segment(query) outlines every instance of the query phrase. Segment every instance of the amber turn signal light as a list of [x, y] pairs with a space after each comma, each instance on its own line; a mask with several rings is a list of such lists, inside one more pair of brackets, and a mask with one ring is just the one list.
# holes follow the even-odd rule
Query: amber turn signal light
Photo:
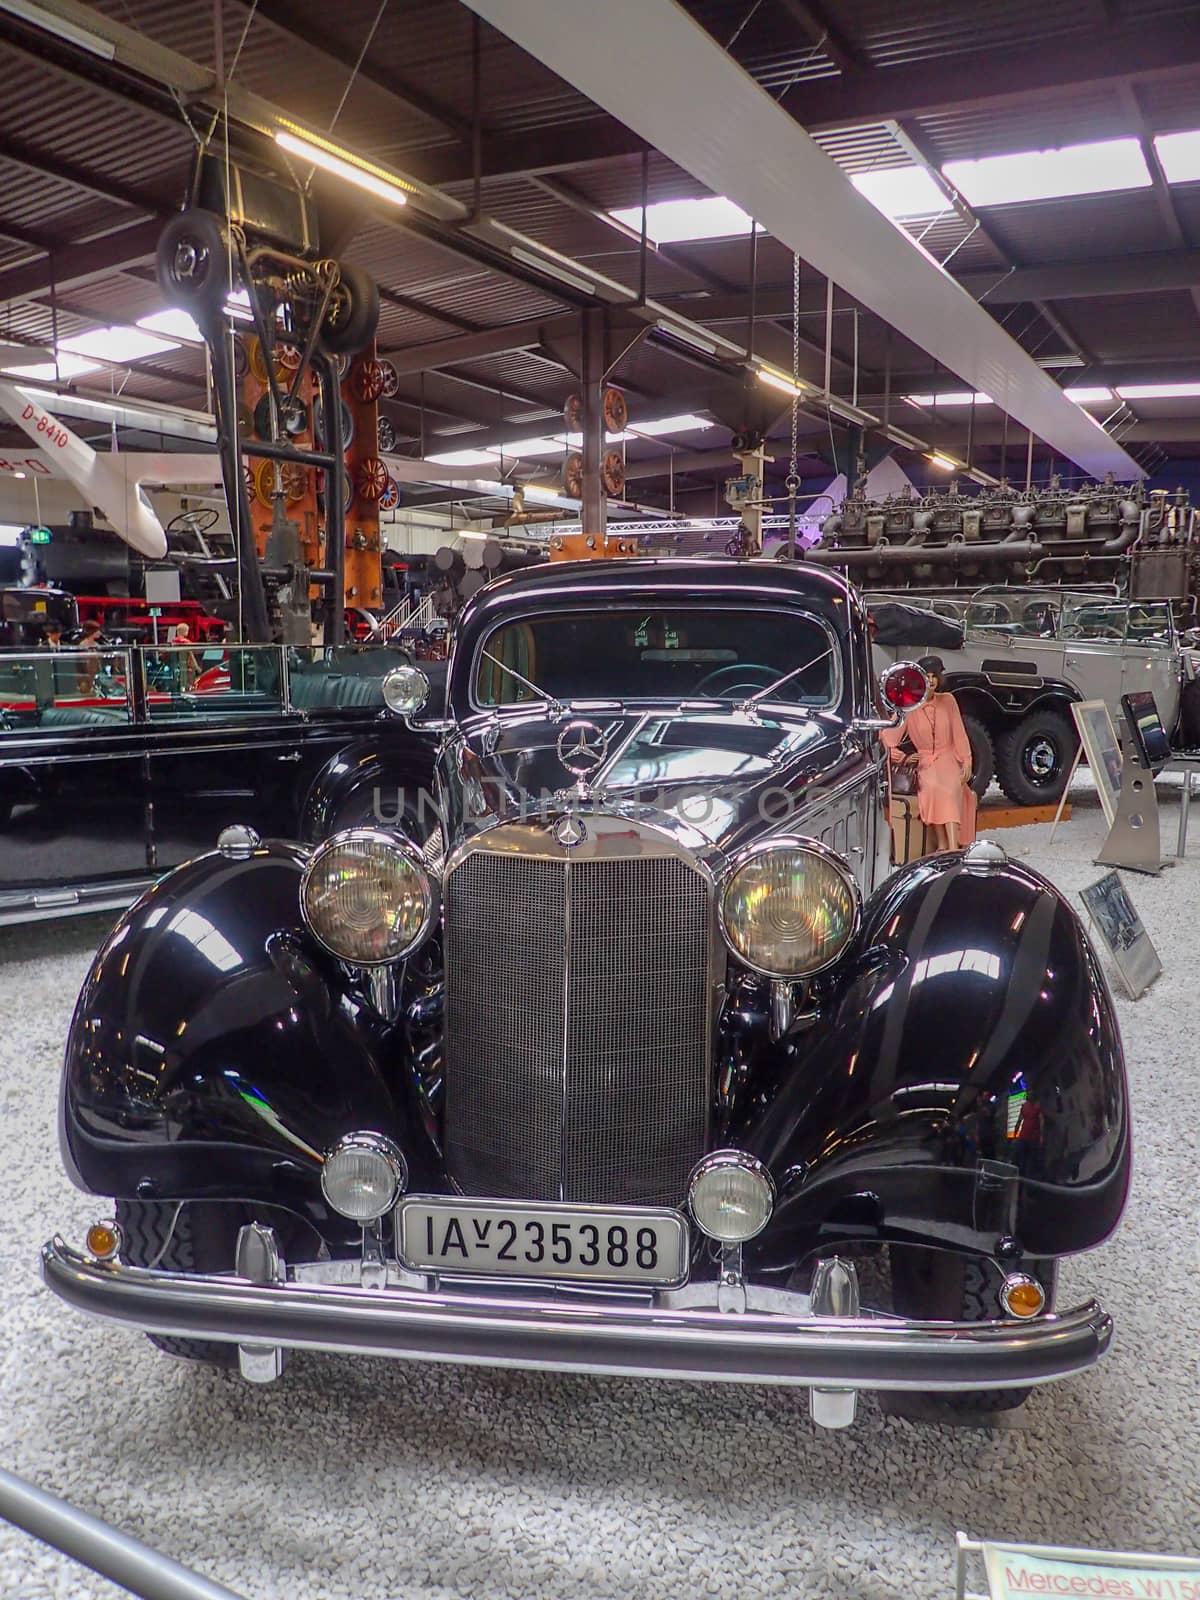
[[93, 1224], [88, 1228], [85, 1241], [87, 1250], [91, 1256], [98, 1260], [105, 1261], [110, 1260], [118, 1254], [122, 1240], [120, 1231], [115, 1222], [101, 1222]]
[[1035, 1278], [1023, 1274], [1014, 1274], [1005, 1278], [1000, 1291], [1000, 1300], [1005, 1310], [1014, 1318], [1027, 1319], [1036, 1316], [1044, 1309], [1046, 1301], [1045, 1291]]

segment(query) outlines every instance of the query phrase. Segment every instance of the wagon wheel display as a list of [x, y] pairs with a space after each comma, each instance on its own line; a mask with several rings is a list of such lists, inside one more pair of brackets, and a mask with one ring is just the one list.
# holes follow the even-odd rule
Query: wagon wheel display
[[607, 432], [620, 433], [625, 429], [629, 419], [628, 405], [624, 392], [614, 387], [604, 389], [602, 407], [605, 427]]
[[383, 384], [380, 397], [387, 399], [395, 398], [399, 388], [399, 376], [395, 365], [387, 360], [383, 360], [378, 363], [382, 376]]
[[385, 464], [379, 457], [366, 457], [360, 463], [357, 471], [356, 486], [359, 497], [366, 503], [378, 503], [385, 492], [390, 481]]
[[356, 396], [362, 403], [371, 403], [377, 401], [384, 392], [385, 379], [381, 363], [368, 359], [359, 362], [354, 369], [352, 382]]
[[563, 415], [566, 428], [569, 432], [576, 432], [581, 429], [583, 417], [583, 405], [582, 396], [577, 393], [570, 394], [564, 404]]
[[563, 485], [565, 493], [572, 498], [581, 498], [583, 490], [583, 459], [581, 454], [573, 451], [567, 458], [564, 465], [563, 478]]
[[400, 498], [398, 486], [393, 479], [389, 476], [386, 488], [381, 496], [378, 503], [381, 510], [390, 511], [398, 507]]
[[255, 486], [259, 499], [270, 507], [276, 497], [276, 486], [275, 469], [278, 464], [279, 485], [286, 503], [293, 504], [303, 499], [306, 492], [306, 469], [295, 462], [282, 462], [277, 464], [269, 460], [263, 460], [255, 471]]
[[604, 456], [602, 470], [602, 477], [606, 493], [615, 498], [620, 498], [623, 494], [625, 486], [625, 468], [621, 453], [616, 450], [608, 450]]

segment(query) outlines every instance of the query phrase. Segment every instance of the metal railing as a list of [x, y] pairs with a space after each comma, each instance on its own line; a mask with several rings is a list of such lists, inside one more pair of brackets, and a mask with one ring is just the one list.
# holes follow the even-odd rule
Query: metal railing
[[48, 1546], [144, 1600], [245, 1600], [242, 1596], [198, 1574], [94, 1516], [0, 1468], [0, 1517]]

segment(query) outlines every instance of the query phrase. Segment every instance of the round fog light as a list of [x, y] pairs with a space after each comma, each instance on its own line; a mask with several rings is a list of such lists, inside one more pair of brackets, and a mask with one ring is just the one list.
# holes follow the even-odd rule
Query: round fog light
[[743, 1243], [758, 1235], [769, 1221], [775, 1202], [774, 1185], [765, 1167], [754, 1157], [736, 1150], [723, 1150], [712, 1153], [701, 1161], [693, 1171], [688, 1188], [688, 1206], [699, 1229], [707, 1236], [722, 1243]]
[[87, 1230], [86, 1239], [86, 1247], [90, 1255], [97, 1260], [104, 1261], [112, 1260], [119, 1252], [122, 1242], [121, 1230], [115, 1222], [105, 1221], [92, 1224]]
[[1000, 1300], [1005, 1310], [1014, 1318], [1027, 1319], [1036, 1316], [1044, 1309], [1046, 1301], [1045, 1291], [1035, 1278], [1025, 1274], [1012, 1274], [1005, 1278], [1000, 1290]]
[[375, 1221], [390, 1209], [407, 1184], [407, 1166], [402, 1154], [392, 1141], [377, 1133], [357, 1132], [345, 1136], [326, 1154], [321, 1175], [322, 1191], [330, 1206], [346, 1218], [361, 1223]]

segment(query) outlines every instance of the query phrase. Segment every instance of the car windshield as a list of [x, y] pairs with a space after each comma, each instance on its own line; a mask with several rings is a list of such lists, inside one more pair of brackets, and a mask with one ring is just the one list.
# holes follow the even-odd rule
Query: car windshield
[[839, 686], [838, 654], [833, 633], [811, 615], [736, 608], [635, 608], [589, 613], [556, 612], [503, 625], [489, 635], [476, 657], [473, 699], [482, 708], [530, 703], [546, 697], [566, 703], [583, 700], [678, 701], [701, 699], [743, 701], [801, 667], [772, 697], [786, 703], [818, 708], [834, 704]]

